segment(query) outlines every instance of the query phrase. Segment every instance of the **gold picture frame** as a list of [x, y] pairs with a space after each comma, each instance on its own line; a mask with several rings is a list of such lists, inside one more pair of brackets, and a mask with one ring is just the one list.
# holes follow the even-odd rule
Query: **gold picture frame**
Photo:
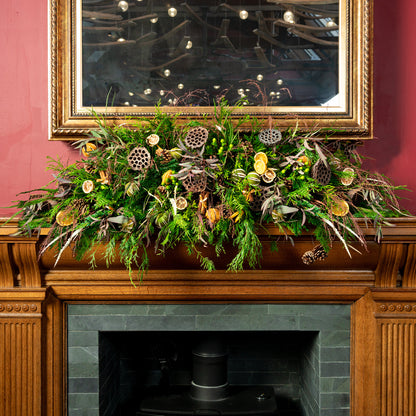
[[[337, 63], [337, 103], [333, 105], [306, 105], [298, 104], [269, 102], [272, 91], [258, 101], [247, 106], [238, 106], [234, 112], [236, 119], [248, 114], [257, 118], [266, 125], [284, 129], [295, 125], [304, 130], [314, 128], [330, 129], [334, 131], [331, 137], [346, 139], [372, 139], [372, 43], [373, 9], [372, 0], [339, 0], [336, 28], [338, 32]], [[89, 6], [83, 6], [82, 2], [87, 0], [50, 0], [50, 128], [50, 140], [78, 140], [97, 126], [91, 110], [106, 117], [109, 123], [131, 123], [138, 118], [151, 117], [155, 110], [155, 103], [132, 105], [126, 100], [121, 106], [108, 101], [95, 105], [93, 100], [85, 103], [82, 98], [85, 84], [82, 77], [84, 45], [89, 45], [83, 41], [85, 28], [83, 17], [92, 20]], [[201, 119], [214, 111], [215, 106], [210, 101], [207, 105], [160, 105], [162, 111], [180, 115], [179, 119]], [[300, 6], [312, 11], [335, 0], [263, 0], [265, 11], [273, 7], [297, 11]], [[287, 30], [290, 36], [317, 42], [314, 33], [304, 32], [305, 25], [300, 22], [281, 17], [271, 23]], [[239, 1], [238, 4], [249, 10], [248, 15], [257, 20], [258, 29], [252, 30], [260, 41], [278, 42], [275, 36], [272, 40], [267, 32], [271, 19], [266, 19], [267, 27], [261, 27], [263, 14], [253, 9], [252, 1]], [[219, 5], [225, 10], [216, 14], [226, 13], [232, 17], [241, 10], [228, 1]], [[226, 19], [222, 18], [217, 28], [217, 38], [224, 42], [229, 40], [222, 30]], [[192, 19], [198, 23], [198, 16], [187, 2], [176, 6], [190, 13]], [[119, 2], [114, 0], [115, 11], [122, 2], [136, 6], [153, 0]], [[257, 57], [263, 60], [264, 50], [257, 41]], [[238, 86], [238, 70], [230, 75]], [[140, 20], [141, 16], [136, 16], [125, 21]], [[163, 70], [163, 65], [157, 65], [152, 69]], [[102, 52], [107, 47], [100, 44], [98, 50]], [[106, 87], [107, 100], [111, 88]], [[191, 85], [194, 78], [185, 78]], [[285, 65], [295, 65], [287, 59]], [[165, 39], [173, 31], [165, 32]], [[151, 17], [156, 13], [149, 13], [144, 16]], [[273, 60], [272, 51], [267, 51]], [[169, 62], [175, 61], [174, 54]], [[305, 14], [302, 8], [299, 15]], [[144, 35], [155, 34], [149, 31]]]

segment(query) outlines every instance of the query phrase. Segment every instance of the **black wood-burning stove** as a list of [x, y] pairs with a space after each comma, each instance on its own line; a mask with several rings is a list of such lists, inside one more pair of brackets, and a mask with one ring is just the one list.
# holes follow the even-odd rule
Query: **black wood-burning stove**
[[273, 388], [268, 386], [229, 386], [227, 378], [227, 351], [220, 339], [213, 337], [208, 337], [198, 344], [192, 353], [193, 359], [193, 374], [191, 386], [186, 388], [180, 387], [176, 388], [172, 387], [163, 390], [159, 389], [150, 392], [141, 402], [137, 416], [166, 416], [171, 415], [214, 416], [273, 416], [278, 415], [276, 401]]

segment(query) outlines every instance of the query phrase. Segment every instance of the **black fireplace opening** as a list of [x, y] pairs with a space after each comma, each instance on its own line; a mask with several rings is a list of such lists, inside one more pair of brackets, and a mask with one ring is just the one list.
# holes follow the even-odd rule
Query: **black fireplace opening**
[[316, 395], [319, 390], [319, 331], [138, 331], [99, 331], [99, 416], [163, 416], [167, 415], [232, 416], [299, 416], [308, 414], [308, 402], [319, 400]]

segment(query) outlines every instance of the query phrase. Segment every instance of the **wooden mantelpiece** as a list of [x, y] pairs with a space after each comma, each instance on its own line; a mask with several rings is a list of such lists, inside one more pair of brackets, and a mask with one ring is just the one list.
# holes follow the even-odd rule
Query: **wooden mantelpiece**
[[[8, 237], [15, 224], [0, 229], [0, 358], [0, 415], [65, 416], [65, 307], [68, 302], [97, 303], [101, 302], [132, 303], [212, 302], [283, 303], [347, 303], [352, 305], [351, 332], [351, 416], [414, 416], [416, 412], [416, 350], [416, 218], [393, 220], [395, 227], [385, 227], [382, 244], [374, 243], [374, 229], [365, 229], [369, 251], [348, 257], [340, 244], [336, 242], [327, 260], [306, 267], [299, 258], [314, 245], [311, 234], [296, 238], [294, 246], [269, 228], [271, 236], [265, 235], [261, 237], [265, 243], [261, 270], [236, 273], [225, 273], [226, 255], [217, 262], [218, 272], [208, 273], [200, 271], [197, 263], [180, 248], [164, 258], [155, 255], [151, 260], [152, 267], [142, 282], [134, 287], [122, 265], [115, 263], [109, 270], [102, 264], [93, 272], [86, 261], [76, 262], [69, 251], [64, 254], [57, 267], [53, 268], [55, 254], [49, 250], [38, 262], [39, 238]], [[269, 250], [267, 241], [279, 239], [277, 253]]]

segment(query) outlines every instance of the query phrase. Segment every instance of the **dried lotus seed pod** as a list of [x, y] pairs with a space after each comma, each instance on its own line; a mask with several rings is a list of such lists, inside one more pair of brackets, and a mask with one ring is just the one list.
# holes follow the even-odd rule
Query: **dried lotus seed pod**
[[182, 183], [186, 190], [192, 192], [202, 192], [206, 189], [207, 183], [207, 178], [205, 174], [201, 173], [202, 174], [194, 175], [189, 175], [183, 179], [182, 178]]
[[322, 160], [317, 160], [319, 161], [315, 163], [312, 168], [312, 177], [319, 183], [324, 186], [329, 184], [331, 177], [332, 174], [330, 168], [327, 166], [325, 164]]
[[261, 189], [260, 193], [257, 192], [253, 193], [253, 197], [251, 201], [249, 201], [249, 205], [251, 210], [257, 212], [263, 211], [262, 210], [262, 206], [266, 199], [270, 196], [270, 192], [266, 189]]
[[188, 131], [185, 141], [186, 146], [190, 148], [195, 149], [202, 147], [206, 142], [208, 138], [208, 131], [206, 128], [202, 127], [195, 127]]
[[143, 170], [149, 167], [151, 162], [151, 156], [147, 149], [143, 147], [137, 147], [132, 150], [128, 156], [128, 162], [131, 168], [134, 170], [138, 171]]
[[259, 137], [260, 142], [261, 142], [267, 146], [273, 146], [279, 142], [282, 138], [282, 135], [280, 131], [276, 129], [265, 129], [260, 132]]

